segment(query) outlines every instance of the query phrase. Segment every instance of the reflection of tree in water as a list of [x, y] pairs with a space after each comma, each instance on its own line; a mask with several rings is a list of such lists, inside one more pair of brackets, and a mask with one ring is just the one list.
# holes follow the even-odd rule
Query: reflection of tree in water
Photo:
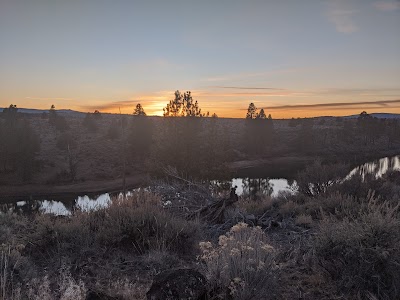
[[1, 212], [6, 213], [14, 213], [19, 214], [28, 215], [40, 212], [41, 205], [41, 201], [35, 200], [28, 200], [26, 201], [11, 203], [2, 204], [0, 207]]
[[229, 193], [230, 193], [231, 188], [231, 184], [232, 184], [231, 180], [212, 180], [214, 181], [210, 181], [210, 188], [213, 195], [218, 197], [224, 196]]
[[358, 174], [362, 176], [363, 178], [369, 175], [373, 175], [376, 177], [380, 177], [384, 174], [391, 171], [396, 171], [400, 170], [400, 156], [396, 156], [390, 158], [388, 157], [373, 161], [374, 162], [369, 162], [359, 166], [352, 170], [350, 174]]
[[[43, 200], [28, 200], [24, 201], [20, 201], [11, 203], [0, 204], [0, 212], [5, 213], [14, 213], [22, 215], [29, 215], [39, 213], [47, 212], [46, 208], [44, 205]], [[52, 205], [57, 202], [62, 203], [69, 212], [75, 211], [77, 201], [76, 199], [64, 198], [57, 201], [44, 201], [48, 203], [47, 205]]]
[[253, 200], [255, 200], [260, 196], [264, 195], [267, 196], [271, 196], [271, 195], [273, 191], [273, 185], [270, 181], [269, 178], [257, 178], [259, 179], [244, 178], [243, 181], [243, 195], [244, 197], [248, 197]]
[[66, 198], [64, 199], [59, 199], [58, 202], [62, 203], [69, 212], [73, 212], [75, 210], [77, 203], [77, 198]]

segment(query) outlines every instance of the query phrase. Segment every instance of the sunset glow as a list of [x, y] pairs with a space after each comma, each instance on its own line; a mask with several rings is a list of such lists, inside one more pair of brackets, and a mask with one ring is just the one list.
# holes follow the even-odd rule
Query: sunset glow
[[5, 107], [12, 103], [19, 107], [47, 109], [53, 104], [59, 109], [64, 108], [87, 112], [95, 111], [132, 113], [136, 103], [141, 103], [148, 115], [162, 115], [164, 106], [174, 97], [174, 90], [192, 91], [193, 98], [198, 101], [203, 112], [215, 113], [221, 117], [243, 118], [249, 102], [253, 102], [275, 118], [307, 117], [325, 115], [350, 115], [365, 110], [372, 112], [400, 113], [400, 102], [386, 102], [400, 99], [400, 5], [398, 1], [343, 0], [292, 2], [288, 5], [277, 1], [251, 2], [230, 1], [187, 3], [177, 1], [131, 2], [100, 3], [96, 1], [76, 2], [21, 1], [1, 0], [0, 5], [0, 107]]

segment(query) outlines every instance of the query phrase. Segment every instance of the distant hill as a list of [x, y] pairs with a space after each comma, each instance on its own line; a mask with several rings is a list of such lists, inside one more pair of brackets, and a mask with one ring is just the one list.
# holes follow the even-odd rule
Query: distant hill
[[[20, 113], [31, 114], [42, 114], [43, 112], [48, 113], [49, 111], [50, 110], [38, 109], [22, 108], [18, 108], [18, 112]], [[58, 114], [67, 115], [80, 115], [85, 114], [81, 112], [68, 109], [62, 109], [60, 110], [56, 110]], [[0, 113], [3, 112], [4, 108], [0, 108]]]
[[[381, 119], [400, 119], [400, 114], [386, 113], [371, 113], [370, 115], [376, 118]], [[50, 111], [46, 109], [38, 109], [22, 108], [18, 108], [18, 112], [28, 114], [42, 114], [43, 112], [47, 113]], [[87, 113], [68, 109], [63, 109], [59, 110], [55, 110], [60, 114], [63, 115], [67, 115], [82, 116]], [[359, 114], [355, 114], [357, 115], [343, 116], [342, 118], [350, 119], [354, 119], [359, 117]], [[313, 119], [330, 118], [337, 118], [334, 116], [320, 116], [316, 117], [313, 117]], [[0, 113], [2, 113], [4, 109], [5, 108], [0, 108]], [[113, 115], [113, 113], [103, 113], [101, 114], [106, 114]], [[230, 119], [232, 118], [227, 118]]]
[[[372, 113], [368, 115], [370, 115], [375, 118], [382, 119], [400, 119], [400, 114], [386, 113]], [[360, 117], [359, 116], [359, 114], [355, 115], [346, 116], [343, 118], [348, 118], [352, 119]]]

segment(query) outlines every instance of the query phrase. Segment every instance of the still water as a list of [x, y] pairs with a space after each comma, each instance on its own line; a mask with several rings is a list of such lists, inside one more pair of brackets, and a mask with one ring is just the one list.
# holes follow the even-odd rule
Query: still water
[[[0, 205], [1, 212], [12, 211], [17, 211], [21, 213], [28, 213], [38, 211], [45, 213], [51, 213], [57, 215], [70, 215], [72, 210], [77, 209], [84, 211], [89, 211], [98, 208], [107, 207], [112, 200], [113, 195], [106, 193], [95, 197], [81, 196], [74, 199], [70, 199], [62, 201], [57, 201], [45, 199], [40, 199], [28, 201], [21, 201]], [[286, 192], [293, 193], [295, 185], [293, 181], [289, 181], [283, 178], [274, 178], [276, 179], [264, 178], [253, 179], [249, 178], [234, 178], [230, 181], [213, 181], [213, 185], [229, 187], [236, 187], [236, 191], [238, 195], [243, 195], [251, 197], [261, 194], [267, 195], [275, 198], [279, 193]], [[389, 171], [400, 171], [400, 155], [392, 157], [387, 157], [360, 165], [352, 170], [346, 177], [347, 179], [356, 174], [363, 176], [370, 174], [380, 177]]]

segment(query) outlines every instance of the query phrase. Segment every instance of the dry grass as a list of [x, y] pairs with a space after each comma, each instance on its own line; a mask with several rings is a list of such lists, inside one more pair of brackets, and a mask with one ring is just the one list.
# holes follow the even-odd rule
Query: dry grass
[[295, 224], [298, 225], [302, 226], [311, 227], [313, 223], [313, 220], [311, 216], [310, 215], [300, 214], [295, 219]]
[[231, 230], [224, 235], [220, 236], [218, 245], [214, 246], [211, 242], [204, 242], [200, 243], [202, 254], [200, 258], [205, 264], [205, 272], [209, 281], [210, 287], [210, 295], [216, 299], [225, 299], [230, 297], [233, 299], [270, 299], [274, 298], [274, 291], [278, 276], [278, 269], [274, 262], [275, 252], [274, 248], [268, 244], [265, 234], [260, 227], [249, 228], [246, 223], [239, 223], [231, 228]]
[[238, 203], [237, 201], [237, 205], [240, 209], [248, 214], [252, 214], [256, 216], [262, 215], [265, 212], [270, 209], [275, 205], [276, 201], [275, 199], [268, 196], [262, 195], [264, 196], [257, 197], [259, 198], [255, 201], [247, 197], [246, 198], [242, 197], [240, 197]]
[[[305, 299], [398, 299], [400, 288], [400, 215], [398, 201], [399, 182], [396, 178], [364, 182], [360, 193], [351, 196], [352, 191], [358, 186], [355, 178], [347, 191], [348, 185], [339, 186], [334, 185], [319, 195], [308, 196], [303, 194], [281, 196], [273, 200], [267, 197], [260, 201], [238, 201], [238, 210], [281, 222], [282, 226], [265, 228], [268, 238], [262, 229], [241, 223], [234, 226], [226, 233], [220, 236], [218, 244], [207, 242], [200, 243], [200, 259], [202, 269], [209, 280], [209, 299], [296, 299], [301, 297]], [[209, 237], [218, 236], [236, 222], [234, 216], [222, 227], [217, 227], [213, 224], [188, 221], [164, 209], [160, 196], [141, 191], [126, 199], [115, 199], [109, 207], [88, 212], [78, 211], [67, 217], [40, 215], [28, 217], [6, 214], [0, 215], [0, 239], [1, 251], [0, 300], [39, 299], [83, 299], [87, 291], [94, 291], [125, 299], [144, 299], [153, 275], [170, 268], [183, 267], [198, 267], [199, 261], [195, 259], [202, 225]], [[376, 192], [368, 192], [368, 187], [375, 188]]]
[[[85, 299], [87, 289], [86, 282], [90, 283], [89, 288], [100, 279], [103, 284], [101, 291], [109, 291], [127, 299], [135, 299], [132, 295], [139, 295], [137, 299], [141, 298], [148, 287], [146, 283], [139, 283], [131, 279], [137, 272], [136, 267], [155, 268], [159, 270], [170, 264], [165, 257], [192, 255], [196, 251], [200, 232], [198, 223], [182, 219], [171, 214], [162, 207], [160, 197], [148, 192], [138, 192], [127, 198], [114, 199], [109, 207], [87, 212], [77, 210], [69, 217], [58, 217], [50, 215], [36, 215], [29, 218], [13, 215], [0, 215], [0, 245], [4, 244], [1, 260], [1, 291], [3, 299], [19, 299], [13, 295], [21, 283], [21, 295], [30, 299]], [[163, 253], [163, 258], [145, 262], [141, 257], [152, 253]], [[120, 282], [121, 292], [110, 282]], [[110, 276], [107, 272], [115, 272], [118, 276]], [[148, 277], [151, 269], [144, 272]], [[60, 268], [65, 272], [59, 273]], [[11, 275], [19, 273], [17, 277]], [[25, 285], [30, 282], [29, 288]], [[170, 259], [171, 264], [175, 261]]]
[[138, 192], [127, 198], [115, 198], [109, 207], [89, 212], [75, 212], [70, 218], [53, 218], [47, 215], [36, 217], [37, 229], [30, 238], [35, 240], [35, 244], [30, 246], [31, 251], [43, 250], [59, 256], [90, 252], [99, 247], [113, 247], [142, 254], [150, 250], [169, 251], [180, 254], [184, 254], [192, 251], [199, 233], [198, 226], [195, 222], [189, 222], [170, 214], [162, 207], [160, 198], [154, 194], [143, 192]]
[[339, 218], [334, 215], [327, 216], [321, 221], [318, 233], [315, 239], [315, 248], [319, 265], [326, 271], [329, 276], [337, 285], [339, 290], [351, 297], [365, 299], [372, 295], [377, 299], [397, 299], [400, 295], [400, 274], [399, 270], [400, 260], [400, 230], [399, 205], [393, 207], [387, 202], [380, 202], [373, 198], [366, 202], [362, 203], [358, 215], [352, 214], [344, 218]]

